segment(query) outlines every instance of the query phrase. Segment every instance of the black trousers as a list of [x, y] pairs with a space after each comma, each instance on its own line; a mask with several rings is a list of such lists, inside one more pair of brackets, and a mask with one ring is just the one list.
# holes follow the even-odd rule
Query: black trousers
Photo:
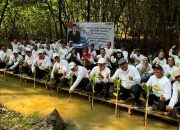
[[23, 66], [22, 65], [22, 69], [21, 72], [27, 74], [28, 76], [32, 76], [32, 73], [31, 68]]
[[45, 77], [47, 74], [48, 76], [48, 72], [46, 70], [42, 70], [37, 67], [35, 68], [36, 72], [36, 77], [37, 79], [41, 79]]
[[[20, 70], [19, 72], [19, 64], [12, 70], [13, 72], [13, 74], [19, 74]], [[11, 64], [13, 65], [8, 65], [7, 68], [9, 68], [15, 64]]]
[[6, 67], [6, 63], [5, 63], [0, 60], [0, 68], [5, 68]]
[[135, 85], [130, 88], [132, 89], [127, 89], [122, 86], [120, 86], [120, 89], [119, 94], [123, 101], [124, 100], [125, 100], [131, 97], [130, 93], [133, 93], [134, 94], [135, 102], [138, 103], [139, 101], [139, 100], [141, 93], [142, 89], [140, 85], [138, 84]]
[[158, 97], [154, 94], [150, 94], [149, 96], [148, 105], [151, 106], [156, 102], [158, 102], [158, 109], [165, 112], [166, 111], [166, 107], [169, 103], [170, 100], [165, 101], [161, 101], [160, 98], [161, 97]]
[[64, 77], [62, 78], [60, 78], [64, 75], [61, 73], [54, 72], [54, 73], [55, 87], [58, 83], [62, 84], [60, 85], [64, 87], [68, 85], [68, 79]]
[[[84, 90], [85, 92], [87, 84], [90, 82], [88, 78], [83, 78], [76, 88], [77, 89]], [[75, 79], [74, 82], [76, 79], [75, 77]]]
[[[110, 86], [109, 83], [105, 83], [101, 82], [103, 83], [96, 83], [94, 87], [95, 92], [95, 96], [96, 95], [102, 92], [105, 94], [103, 95], [105, 99], [107, 99], [109, 91]], [[86, 91], [91, 92], [92, 92], [92, 85], [93, 84], [89, 83], [86, 88]]]

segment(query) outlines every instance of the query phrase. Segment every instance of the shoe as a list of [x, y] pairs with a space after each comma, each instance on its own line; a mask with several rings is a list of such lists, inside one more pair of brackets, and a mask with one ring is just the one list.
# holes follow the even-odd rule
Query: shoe
[[170, 115], [170, 112], [163, 112], [163, 114], [167, 116]]
[[149, 106], [147, 109], [148, 111], [152, 111], [153, 110], [153, 106]]

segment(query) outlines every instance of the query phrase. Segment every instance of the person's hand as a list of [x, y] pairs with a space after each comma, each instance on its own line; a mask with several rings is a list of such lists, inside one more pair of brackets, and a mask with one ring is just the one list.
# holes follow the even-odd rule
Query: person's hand
[[174, 108], [171, 106], [166, 106], [166, 110], [169, 111], [170, 111]]
[[32, 74], [35, 74], [37, 72], [34, 70], [33, 69]]
[[145, 85], [145, 84], [143, 81], [140, 85], [143, 89]]
[[106, 77], [108, 80], [109, 76], [109, 73], [106, 73]]
[[174, 49], [176, 46], [177, 45], [173, 45], [171, 49]]
[[160, 97], [161, 102], [162, 101], [166, 101], [166, 99], [162, 94]]
[[72, 93], [73, 91], [74, 90], [70, 88], [69, 91], [69, 93]]
[[131, 76], [129, 76], [129, 80], [133, 81], [133, 77]]

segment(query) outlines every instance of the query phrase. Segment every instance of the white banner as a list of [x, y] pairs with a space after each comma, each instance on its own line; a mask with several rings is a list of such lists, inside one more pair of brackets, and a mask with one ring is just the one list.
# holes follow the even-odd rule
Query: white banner
[[[90, 23], [92, 22], [87, 22], [81, 23], [75, 22], [74, 21], [73, 26], [76, 26], [77, 29], [80, 33], [80, 40], [80, 44], [83, 44], [87, 46], [91, 46], [89, 45], [94, 44], [96, 50], [99, 50], [99, 48], [103, 48], [106, 47], [107, 43], [107, 42], [111, 42], [111, 43], [113, 47], [114, 39], [114, 23], [112, 22], [98, 22]], [[76, 40], [76, 42], [73, 41], [69, 35], [68, 36], [68, 41], [72, 40], [72, 41], [77, 44], [79, 44], [79, 43], [76, 43], [78, 40]], [[68, 28], [68, 34], [71, 34], [69, 32], [73, 30], [73, 29], [72, 25], [71, 28]]]

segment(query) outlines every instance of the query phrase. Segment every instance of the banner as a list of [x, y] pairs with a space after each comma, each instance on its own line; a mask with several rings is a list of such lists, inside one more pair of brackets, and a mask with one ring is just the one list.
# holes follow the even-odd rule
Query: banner
[[103, 48], [106, 47], [107, 43], [107, 42], [111, 42], [111, 43], [113, 47], [114, 39], [114, 23], [112, 22], [98, 22], [94, 23], [88, 22], [81, 23], [75, 22], [68, 22], [67, 27], [68, 28], [67, 41], [73, 41], [74, 44], [79, 45], [77, 44], [84, 46], [91, 46], [89, 45], [94, 44], [96, 50], [99, 50], [99, 48]]

